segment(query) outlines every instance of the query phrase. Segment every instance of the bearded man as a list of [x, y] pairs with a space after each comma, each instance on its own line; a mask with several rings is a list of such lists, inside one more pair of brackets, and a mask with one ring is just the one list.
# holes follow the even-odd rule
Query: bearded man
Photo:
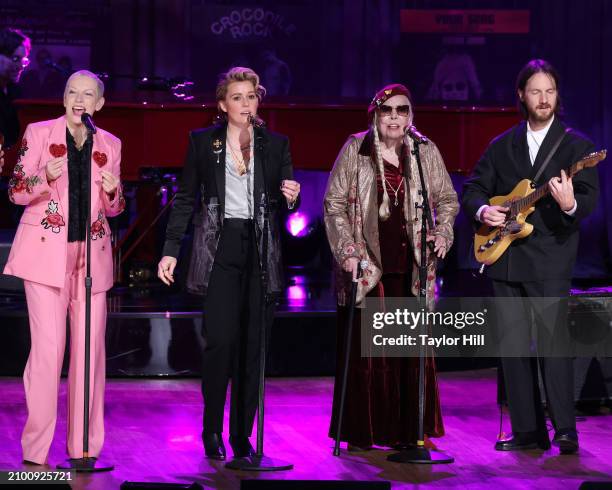
[[[519, 108], [525, 119], [492, 141], [475, 168], [473, 175], [465, 184], [462, 201], [464, 209], [477, 225], [502, 226], [509, 216], [509, 207], [488, 204], [490, 197], [508, 195], [521, 179], [535, 180], [535, 185], [548, 185], [551, 194], [539, 200], [528, 220], [535, 228], [526, 238], [515, 240], [501, 257], [487, 269], [487, 274], [492, 280], [495, 295], [500, 352], [513, 433], [508, 439], [496, 441], [495, 449], [502, 451], [540, 448], [549, 450], [550, 444], [538, 383], [538, 360], [545, 388], [547, 405], [555, 430], [553, 442], [564, 454], [578, 451], [578, 439], [574, 409], [573, 364], [569, 354], [549, 354], [551, 345], [567, 334], [567, 304], [573, 267], [576, 259], [579, 236], [579, 224], [595, 207], [598, 195], [598, 177], [596, 168], [588, 168], [571, 178], [566, 174], [569, 167], [593, 150], [593, 143], [581, 134], [567, 127], [560, 119], [561, 108], [559, 76], [550, 63], [538, 58], [527, 63], [518, 74], [516, 88]], [[531, 336], [531, 315], [534, 311], [538, 334], [535, 344]]]

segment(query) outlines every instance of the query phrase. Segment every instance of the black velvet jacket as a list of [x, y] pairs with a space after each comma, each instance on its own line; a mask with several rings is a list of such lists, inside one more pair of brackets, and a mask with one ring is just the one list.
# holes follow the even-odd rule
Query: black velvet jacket
[[[186, 284], [190, 291], [205, 294], [209, 281], [223, 223], [225, 199], [225, 173], [226, 125], [218, 125], [190, 132], [188, 149], [180, 185], [167, 226], [163, 255], [177, 257], [184, 234], [195, 209], [196, 197], [201, 196], [202, 213], [194, 218], [194, 240], [192, 257]], [[293, 179], [293, 170], [287, 137], [260, 128], [254, 128], [254, 185], [253, 196], [258, 246], [261, 257], [265, 239], [267, 243], [268, 294], [281, 293], [284, 286], [280, 239], [280, 212], [287, 209], [286, 201], [280, 190], [282, 179]], [[268, 232], [263, 236], [264, 222], [261, 203], [266, 191], [269, 197], [269, 208]], [[298, 208], [298, 201], [292, 211]]]

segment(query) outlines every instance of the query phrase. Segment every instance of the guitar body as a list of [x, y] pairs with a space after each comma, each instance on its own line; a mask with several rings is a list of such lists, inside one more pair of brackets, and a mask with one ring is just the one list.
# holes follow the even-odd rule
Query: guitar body
[[[526, 218], [535, 210], [535, 205], [518, 211], [515, 217], [511, 217], [504, 225], [497, 227], [493, 227], [483, 224], [478, 230], [475, 235], [474, 244], [474, 251], [476, 260], [481, 263], [487, 265], [493, 264], [507, 249], [514, 240], [526, 237], [533, 231], [533, 225], [526, 222]], [[512, 203], [531, 194], [534, 190], [532, 182], [528, 179], [524, 179], [517, 184], [510, 194], [503, 196], [496, 196], [490, 199], [489, 204], [507, 207]]]

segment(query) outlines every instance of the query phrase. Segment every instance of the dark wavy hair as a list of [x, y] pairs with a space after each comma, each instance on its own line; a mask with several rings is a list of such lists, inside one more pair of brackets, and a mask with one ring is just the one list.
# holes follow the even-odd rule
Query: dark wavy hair
[[29, 37], [28, 37], [19, 30], [10, 28], [0, 29], [0, 54], [10, 57], [19, 46], [24, 45], [28, 53], [31, 51], [31, 42]]
[[544, 73], [551, 77], [554, 80], [557, 91], [557, 103], [554, 110], [555, 114], [562, 114], [562, 107], [560, 93], [560, 78], [557, 71], [548, 61], [541, 59], [533, 59], [526, 64], [520, 71], [516, 80], [517, 106], [524, 118], [528, 119], [528, 113], [526, 105], [521, 99], [518, 93], [519, 90], [524, 92], [527, 83], [530, 78], [537, 73]]

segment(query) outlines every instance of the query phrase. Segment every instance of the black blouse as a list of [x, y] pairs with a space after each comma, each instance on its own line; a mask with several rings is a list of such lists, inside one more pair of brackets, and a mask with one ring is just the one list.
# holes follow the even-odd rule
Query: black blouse
[[77, 149], [75, 140], [67, 128], [66, 135], [68, 162], [69, 190], [68, 242], [85, 241], [86, 235], [86, 222], [87, 214], [86, 203], [88, 180], [88, 170], [91, 170], [91, 147], [93, 142], [91, 133], [88, 137], [81, 150]]

